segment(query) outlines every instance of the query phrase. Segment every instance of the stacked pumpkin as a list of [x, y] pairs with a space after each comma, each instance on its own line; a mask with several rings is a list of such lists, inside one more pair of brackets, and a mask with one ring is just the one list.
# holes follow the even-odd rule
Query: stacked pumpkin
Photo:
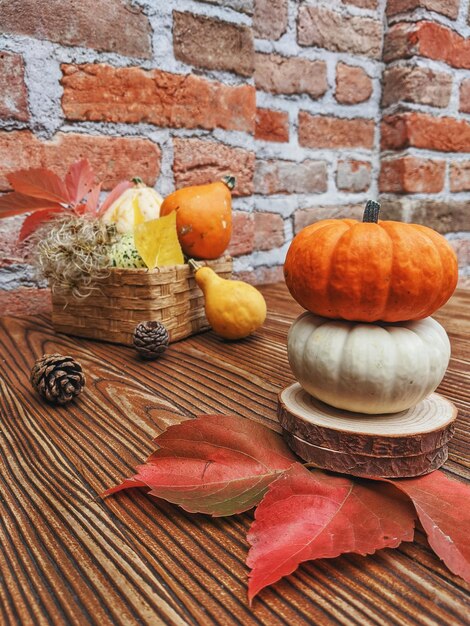
[[[433, 469], [444, 462], [456, 412], [453, 405], [433, 392], [442, 380], [450, 358], [450, 343], [444, 328], [430, 316], [448, 300], [456, 287], [458, 270], [455, 253], [444, 237], [426, 226], [378, 220], [379, 204], [371, 201], [366, 204], [363, 221], [326, 219], [303, 229], [294, 239], [287, 254], [284, 270], [286, 283], [293, 297], [307, 310], [293, 323], [288, 336], [288, 356], [292, 371], [299, 383], [281, 393], [279, 415], [289, 442], [307, 460], [328, 468], [363, 475], [416, 475]], [[402, 445], [397, 445], [397, 437], [403, 439]]]

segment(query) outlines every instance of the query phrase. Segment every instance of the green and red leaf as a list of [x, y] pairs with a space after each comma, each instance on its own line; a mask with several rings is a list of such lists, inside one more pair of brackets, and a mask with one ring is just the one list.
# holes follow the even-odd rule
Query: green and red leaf
[[71, 203], [76, 204], [80, 203], [87, 194], [91, 191], [95, 177], [95, 175], [88, 160], [84, 159], [76, 162], [71, 165], [65, 177], [65, 183]]
[[0, 197], [0, 218], [4, 218], [28, 212], [45, 209], [56, 209], [65, 210], [61, 204], [52, 202], [49, 200], [29, 196], [15, 192], [11, 192]]
[[26, 196], [48, 200], [50, 202], [68, 204], [71, 200], [66, 186], [59, 176], [47, 169], [43, 168], [37, 168], [35, 169], [22, 170], [6, 175], [9, 181], [15, 191]]
[[41, 226], [46, 222], [58, 216], [59, 214], [64, 212], [64, 208], [55, 208], [38, 210], [26, 217], [23, 223], [18, 237], [19, 241], [23, 241], [36, 231]]
[[133, 186], [132, 182], [128, 181], [122, 181], [115, 186], [108, 195], [101, 206], [99, 210], [99, 215], [102, 215], [112, 204], [116, 200], [122, 195], [122, 193]]
[[154, 441], [161, 447], [150, 456], [146, 463], [137, 468], [137, 474], [116, 487], [107, 490], [103, 495], [109, 495], [123, 489], [144, 485], [150, 488], [149, 494], [177, 504], [188, 511], [220, 516], [232, 515], [250, 509], [260, 502], [269, 484], [295, 462], [295, 458], [279, 435], [259, 424], [239, 417], [218, 415], [207, 415], [172, 426]]
[[88, 196], [85, 206], [84, 212], [89, 214], [96, 215], [98, 210], [99, 198], [101, 190], [102, 183], [100, 183], [93, 187]]
[[392, 484], [408, 496], [413, 503], [420, 521], [427, 535], [429, 543], [434, 552], [441, 558], [451, 572], [458, 575], [470, 583], [470, 490], [468, 486], [457, 481], [449, 479], [441, 471], [435, 471], [427, 475], [413, 479], [389, 480]]
[[300, 563], [308, 560], [335, 557], [345, 553], [371, 554], [380, 549], [397, 547], [402, 541], [412, 541], [414, 535], [415, 513], [411, 504], [393, 489], [376, 482], [329, 475], [317, 470], [310, 472], [297, 462], [268, 487], [268, 491], [255, 512], [255, 518], [247, 537], [251, 547], [246, 563], [251, 568], [248, 592], [250, 603], [260, 590], [296, 570]]

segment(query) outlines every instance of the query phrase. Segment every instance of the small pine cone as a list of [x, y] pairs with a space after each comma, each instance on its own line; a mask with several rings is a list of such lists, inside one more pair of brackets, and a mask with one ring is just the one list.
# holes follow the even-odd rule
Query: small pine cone
[[54, 404], [65, 404], [69, 402], [79, 395], [85, 385], [85, 377], [82, 371], [82, 366], [70, 356], [63, 356], [59, 354], [46, 354], [37, 360], [34, 365], [31, 372], [30, 381], [35, 390], [47, 401]]
[[165, 352], [169, 344], [169, 334], [166, 328], [161, 322], [155, 321], [146, 321], [138, 324], [134, 330], [133, 341], [134, 346], [142, 357], [148, 359], [157, 359]]

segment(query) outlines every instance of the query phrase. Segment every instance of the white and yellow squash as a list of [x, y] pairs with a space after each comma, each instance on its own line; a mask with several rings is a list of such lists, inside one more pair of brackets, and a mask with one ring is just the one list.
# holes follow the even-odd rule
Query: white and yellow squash
[[133, 232], [135, 226], [146, 221], [156, 219], [160, 216], [160, 209], [163, 199], [154, 189], [145, 185], [141, 179], [136, 177], [132, 179], [134, 186], [123, 192], [111, 205], [104, 213], [101, 218], [104, 223], [109, 224], [114, 223], [118, 233], [126, 233]]
[[371, 414], [393, 413], [407, 409], [415, 405], [436, 389], [444, 376], [450, 357], [450, 343], [444, 328], [431, 317], [416, 321], [393, 323], [370, 324], [332, 320], [305, 311], [291, 326], [288, 336], [288, 356], [292, 372], [300, 384], [309, 394], [334, 407], [350, 411]]

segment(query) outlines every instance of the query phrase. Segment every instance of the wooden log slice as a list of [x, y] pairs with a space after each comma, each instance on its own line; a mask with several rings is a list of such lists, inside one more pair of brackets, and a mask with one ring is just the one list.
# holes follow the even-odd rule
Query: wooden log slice
[[447, 444], [433, 451], [413, 456], [395, 457], [376, 457], [368, 455], [345, 453], [315, 446], [283, 430], [285, 439], [292, 450], [305, 461], [319, 468], [363, 477], [402, 478], [420, 476], [434, 471], [443, 465], [447, 459], [448, 452]]
[[334, 408], [310, 396], [297, 382], [281, 391], [278, 400], [278, 418], [283, 429], [307, 443], [325, 449], [338, 452], [391, 458], [423, 455], [434, 452], [446, 445], [453, 435], [457, 410], [454, 404], [439, 394], [433, 393], [413, 408], [393, 414], [371, 415], [350, 412]]

